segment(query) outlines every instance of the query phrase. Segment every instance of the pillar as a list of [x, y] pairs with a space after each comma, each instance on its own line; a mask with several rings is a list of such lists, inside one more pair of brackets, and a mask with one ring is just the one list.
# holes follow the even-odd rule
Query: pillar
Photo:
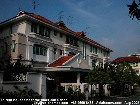
[[80, 72], [77, 72], [77, 83], [80, 83]]

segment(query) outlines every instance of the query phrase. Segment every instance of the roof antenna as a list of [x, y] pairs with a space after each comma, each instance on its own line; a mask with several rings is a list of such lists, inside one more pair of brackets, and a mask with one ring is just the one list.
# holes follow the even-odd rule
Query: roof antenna
[[59, 21], [62, 21], [64, 14], [63, 15], [64, 11], [60, 11], [58, 14], [58, 17]]
[[74, 17], [68, 16], [67, 20], [67, 24], [70, 25], [72, 24], [72, 18]]
[[35, 13], [36, 7], [40, 4], [37, 4], [36, 0], [33, 0], [32, 3], [32, 5]]
[[87, 32], [88, 29], [92, 27], [85, 27], [84, 31], [83, 29], [84, 34], [91, 34]]

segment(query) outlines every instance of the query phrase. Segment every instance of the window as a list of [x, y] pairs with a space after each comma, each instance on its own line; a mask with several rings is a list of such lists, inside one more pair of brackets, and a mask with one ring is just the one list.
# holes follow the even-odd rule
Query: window
[[12, 40], [12, 51], [15, 52], [16, 46], [15, 40]]
[[69, 52], [68, 56], [72, 56], [77, 54], [73, 52]]
[[57, 54], [57, 48], [54, 48], [54, 54]]
[[97, 47], [95, 47], [95, 54], [97, 54]]
[[45, 36], [50, 37], [50, 30], [51, 29], [47, 28], [46, 27]]
[[37, 24], [32, 24], [31, 27], [31, 32], [37, 33]]
[[44, 27], [43, 26], [39, 26], [39, 34], [44, 35]]
[[90, 50], [91, 54], [93, 51], [93, 47], [94, 46], [90, 45]]
[[63, 54], [64, 51], [60, 49], [60, 55], [64, 55]]
[[63, 36], [63, 34], [61, 32], [60, 35], [61, 39]]
[[54, 31], [54, 35], [57, 36], [57, 31]]
[[5, 43], [4, 41], [4, 53], [8, 52], [7, 51], [7, 46], [8, 46], [6, 41]]
[[69, 44], [70, 40], [70, 38], [68, 37], [66, 37], [66, 44]]
[[78, 41], [76, 39], [72, 42], [75, 43], [73, 45], [78, 47]]
[[74, 38], [70, 37], [67, 36], [66, 39], [66, 44], [68, 44], [79, 47], [78, 42], [78, 40]]
[[2, 33], [3, 29], [1, 27], [0, 30], [0, 35]]
[[96, 60], [92, 60], [92, 67], [95, 67], [96, 65]]
[[43, 46], [39, 45], [34, 45], [33, 50], [33, 54], [40, 55], [47, 56], [47, 48]]

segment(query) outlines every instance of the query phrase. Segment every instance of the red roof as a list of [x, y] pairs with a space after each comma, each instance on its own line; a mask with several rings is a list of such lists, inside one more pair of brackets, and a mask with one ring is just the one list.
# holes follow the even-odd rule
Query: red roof
[[111, 62], [115, 63], [126, 62], [140, 62], [140, 58], [139, 58], [135, 56], [129, 56], [127, 57], [121, 57], [117, 58]]
[[61, 66], [67, 61], [73, 57], [74, 56], [64, 56], [60, 58], [52, 63], [48, 65], [48, 67], [52, 67]]
[[103, 46], [96, 42], [90, 39], [85, 36], [81, 35], [83, 32], [75, 32], [71, 30], [66, 27], [62, 27], [57, 24], [63, 21], [55, 22], [53, 22], [39, 15], [33, 14], [35, 13], [30, 13], [20, 10], [18, 14], [16, 15], [17, 17], [22, 15], [25, 14], [26, 14], [40, 20], [52, 25], [57, 27], [68, 32], [73, 34], [77, 36], [90, 42], [95, 44], [96, 45], [101, 47], [109, 51], [113, 51], [112, 50], [108, 48]]

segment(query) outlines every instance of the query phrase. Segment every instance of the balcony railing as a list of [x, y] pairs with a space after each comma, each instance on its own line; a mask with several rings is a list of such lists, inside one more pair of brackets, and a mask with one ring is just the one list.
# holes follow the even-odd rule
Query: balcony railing
[[52, 39], [51, 38], [44, 35], [40, 35], [39, 33], [30, 33], [30, 36], [34, 38], [41, 39], [45, 40], [44, 39], [47, 41], [52, 42]]
[[68, 47], [74, 49], [79, 49], [79, 45], [69, 44], [71, 43], [67, 44], [64, 44], [64, 47]]

